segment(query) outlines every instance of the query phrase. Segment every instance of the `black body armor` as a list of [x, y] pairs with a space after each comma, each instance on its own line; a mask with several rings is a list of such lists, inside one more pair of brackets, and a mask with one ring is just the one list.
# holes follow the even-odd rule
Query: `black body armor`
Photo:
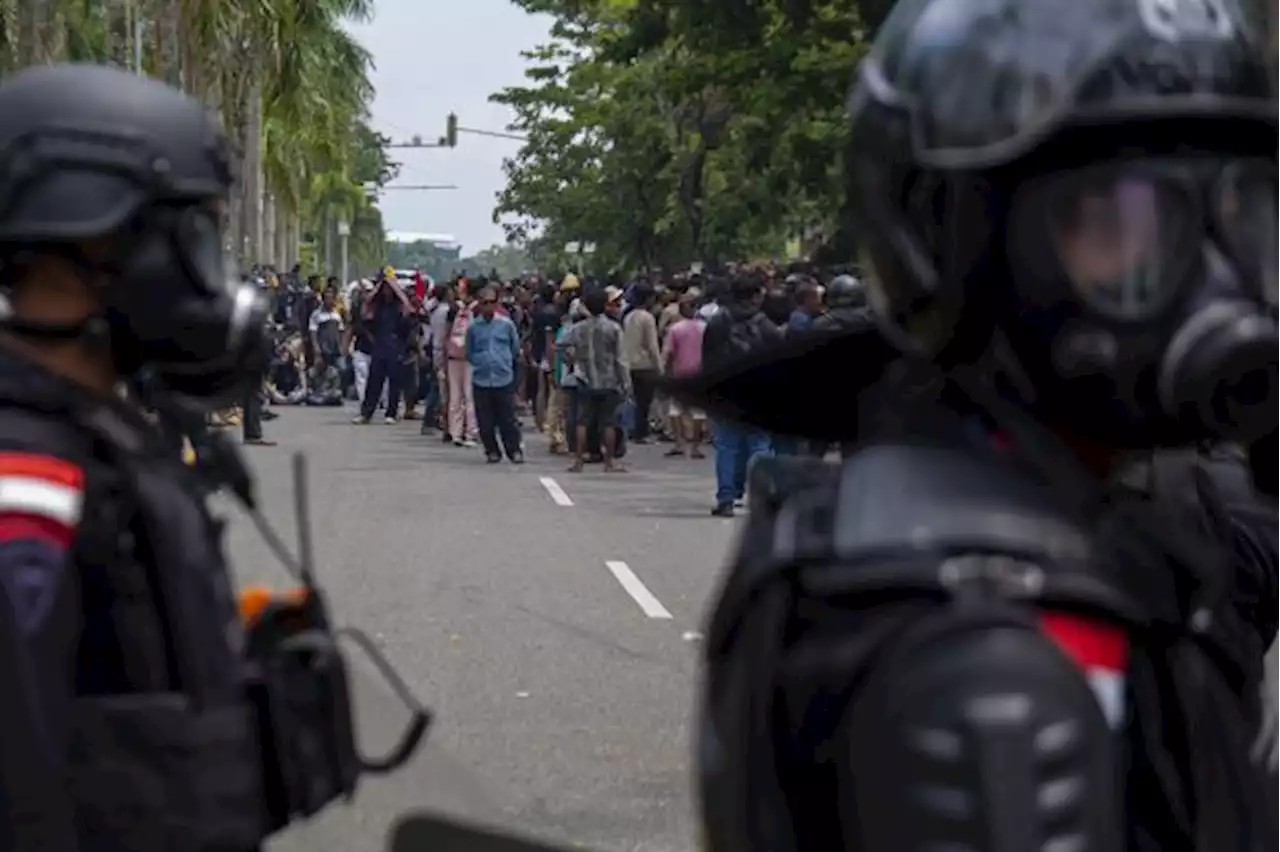
[[222, 528], [200, 501], [194, 477], [144, 419], [124, 407], [91, 403], [50, 376], [23, 371], [7, 356], [0, 372], [0, 438], [79, 461], [85, 471], [85, 511], [71, 550], [81, 603], [81, 629], [65, 769], [67, 789], [81, 849], [127, 849], [139, 852], [245, 852], [256, 848], [268, 829], [258, 721], [248, 688], [252, 670], [243, 655], [245, 641], [222, 552]]
[[702, 788], [712, 850], [801, 850], [827, 848], [835, 836], [849, 852], [912, 852], [943, 848], [981, 852], [1020, 852], [1051, 846], [1117, 852], [1125, 847], [1121, 806], [1122, 748], [1081, 670], [1039, 629], [1038, 614], [1045, 609], [1073, 612], [1122, 627], [1132, 611], [1127, 600], [1093, 568], [1090, 537], [1055, 505], [1051, 495], [1002, 466], [960, 450], [893, 445], [866, 448], [840, 466], [778, 458], [757, 465], [751, 482], [753, 512], [708, 634], [701, 754]]
[[[1176, 501], [1152, 501], [1118, 488], [1091, 510], [1065, 499], [1010, 452], [993, 450], [958, 433], [948, 440], [868, 445], [839, 467], [795, 458], [757, 462], [749, 482], [752, 511], [708, 629], [699, 759], [708, 845], [713, 852], [829, 849], [834, 836], [848, 852], [948, 849], [999, 852], [1058, 847], [1106, 852], [1257, 852], [1275, 847], [1274, 774], [1249, 761], [1261, 672], [1260, 650], [1233, 599], [1230, 540], [1201, 529]], [[1085, 660], [1058, 633], [1064, 621], [1122, 639], [1124, 655], [1104, 664]]]

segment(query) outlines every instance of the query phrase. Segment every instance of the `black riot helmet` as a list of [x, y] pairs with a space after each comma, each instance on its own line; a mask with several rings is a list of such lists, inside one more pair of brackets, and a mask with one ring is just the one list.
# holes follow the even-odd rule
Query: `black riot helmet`
[[1249, 442], [1276, 430], [1277, 96], [1266, 47], [1267, 24], [1251, 18], [1235, 0], [902, 0], [882, 26], [851, 93], [850, 201], [870, 263], [869, 296], [878, 316], [898, 342], [949, 366], [997, 351], [1026, 401], [1044, 419], [1104, 445], [1141, 447], [1213, 438]]
[[228, 147], [215, 119], [199, 102], [158, 81], [106, 67], [70, 64], [27, 69], [0, 82], [0, 262], [0, 281], [7, 290], [25, 278], [24, 268], [34, 257], [54, 254], [73, 264], [98, 292], [102, 313], [76, 325], [35, 323], [10, 314], [0, 319], [0, 326], [10, 333], [35, 339], [80, 339], [109, 348], [118, 372], [126, 379], [145, 373], [151, 385], [197, 406], [223, 405], [256, 378], [265, 364], [265, 306], [254, 287], [237, 281], [225, 262], [220, 212], [232, 185]]
[[853, 275], [847, 274], [841, 274], [832, 279], [828, 285], [825, 296], [828, 307], [833, 308], [860, 308], [865, 307], [867, 301], [864, 283]]

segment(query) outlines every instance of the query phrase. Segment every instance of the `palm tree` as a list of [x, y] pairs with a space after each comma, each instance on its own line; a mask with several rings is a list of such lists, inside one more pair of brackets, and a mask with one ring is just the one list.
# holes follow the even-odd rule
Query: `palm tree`
[[[367, 158], [371, 135], [365, 126], [373, 92], [369, 80], [371, 57], [342, 27], [344, 20], [368, 18], [372, 0], [22, 0], [0, 0], [0, 74], [29, 64], [65, 60], [105, 62], [129, 67], [141, 60], [141, 71], [178, 85], [202, 99], [218, 113], [232, 141], [241, 176], [229, 213], [230, 246], [241, 262], [272, 262], [283, 268], [297, 261], [303, 232], [326, 236], [340, 217], [381, 238], [381, 221], [361, 185], [379, 177], [359, 174], [356, 166]], [[368, 244], [371, 235], [353, 233], [354, 243]]]

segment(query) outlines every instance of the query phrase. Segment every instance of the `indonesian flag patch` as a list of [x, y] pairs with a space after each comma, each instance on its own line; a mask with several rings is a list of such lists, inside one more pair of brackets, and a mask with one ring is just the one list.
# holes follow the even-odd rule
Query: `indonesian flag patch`
[[84, 477], [80, 467], [62, 459], [32, 453], [0, 452], [0, 606], [7, 599], [20, 629], [28, 635], [38, 632], [49, 614], [65, 577], [69, 551], [83, 511]]
[[1129, 654], [1128, 637], [1123, 629], [1111, 623], [1074, 614], [1046, 612], [1040, 615], [1041, 628], [1070, 659], [1084, 672], [1105, 717], [1112, 728], [1118, 728], [1124, 723], [1126, 714], [1125, 688]]

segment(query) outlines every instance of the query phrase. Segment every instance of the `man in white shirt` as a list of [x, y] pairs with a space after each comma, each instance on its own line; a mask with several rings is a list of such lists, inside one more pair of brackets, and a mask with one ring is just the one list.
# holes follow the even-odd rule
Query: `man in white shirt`
[[323, 293], [320, 307], [313, 311], [308, 321], [308, 329], [313, 351], [323, 358], [325, 362], [336, 367], [341, 354], [343, 333], [345, 329], [344, 321], [335, 306], [336, 292], [327, 288]]

